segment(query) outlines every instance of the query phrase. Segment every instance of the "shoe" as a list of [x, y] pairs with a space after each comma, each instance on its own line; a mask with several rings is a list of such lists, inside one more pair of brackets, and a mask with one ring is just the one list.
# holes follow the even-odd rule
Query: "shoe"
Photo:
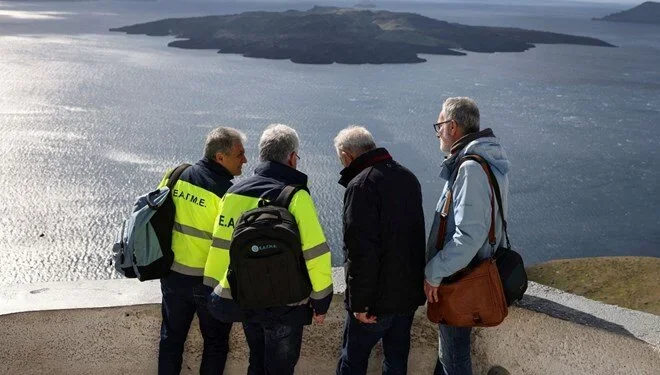
[[494, 366], [490, 368], [487, 374], [488, 375], [510, 375], [510, 372], [504, 368], [500, 366]]

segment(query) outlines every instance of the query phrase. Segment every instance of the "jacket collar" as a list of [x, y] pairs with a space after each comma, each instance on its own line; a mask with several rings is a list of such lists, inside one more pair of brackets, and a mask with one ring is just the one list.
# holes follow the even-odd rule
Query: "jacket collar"
[[341, 177], [338, 183], [345, 187], [346, 187], [351, 180], [363, 170], [374, 165], [379, 162], [388, 160], [392, 160], [392, 158], [388, 151], [384, 148], [376, 148], [360, 155], [359, 157], [353, 160], [349, 166], [343, 169], [340, 173]]
[[482, 138], [491, 137], [495, 137], [492, 129], [488, 128], [478, 132], [466, 134], [455, 142], [450, 149], [450, 155], [448, 155], [442, 165], [443, 166], [440, 174], [441, 178], [448, 179], [452, 172], [454, 167], [460, 156], [462, 156], [463, 152], [467, 145], [476, 140]]
[[206, 168], [210, 170], [215, 173], [216, 173], [231, 180], [235, 177], [224, 167], [220, 164], [205, 157], [195, 163]]
[[470, 133], [462, 137], [455, 142], [452, 146], [450, 152], [452, 156], [459, 153], [463, 149], [471, 142], [477, 139], [487, 137], [494, 137], [494, 133], [493, 133], [492, 129], [488, 128], [481, 131], [474, 133]]
[[267, 161], [265, 162], [261, 162], [255, 169], [254, 173], [257, 175], [274, 179], [282, 182], [288, 185], [296, 185], [307, 186], [308, 179], [307, 175], [295, 169], [281, 163], [273, 161]]

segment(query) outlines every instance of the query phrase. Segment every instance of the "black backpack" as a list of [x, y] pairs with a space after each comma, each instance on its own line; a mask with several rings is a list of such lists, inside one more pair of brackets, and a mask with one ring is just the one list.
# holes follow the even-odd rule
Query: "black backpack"
[[282, 306], [302, 301], [309, 296], [312, 290], [303, 255], [299, 230], [295, 219], [288, 209], [291, 199], [297, 191], [306, 188], [288, 185], [284, 188], [275, 201], [244, 212], [240, 217], [233, 233], [230, 248], [230, 264], [227, 277], [230, 284], [233, 299], [243, 308], [262, 308]]

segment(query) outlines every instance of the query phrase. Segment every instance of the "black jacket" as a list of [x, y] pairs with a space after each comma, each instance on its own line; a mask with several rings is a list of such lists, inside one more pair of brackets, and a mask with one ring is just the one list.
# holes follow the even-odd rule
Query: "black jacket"
[[232, 185], [231, 181], [234, 177], [225, 167], [207, 158], [203, 158], [187, 169], [180, 175], [180, 180], [188, 182], [193, 185], [200, 187], [216, 195], [221, 198]]
[[379, 148], [361, 155], [342, 171], [339, 183], [345, 186], [343, 221], [345, 266], [347, 289], [345, 295], [346, 308], [353, 312], [369, 311], [372, 315], [411, 312], [426, 301], [423, 290], [425, 259], [425, 229], [422, 202], [421, 186], [413, 173], [393, 160], [385, 148]]

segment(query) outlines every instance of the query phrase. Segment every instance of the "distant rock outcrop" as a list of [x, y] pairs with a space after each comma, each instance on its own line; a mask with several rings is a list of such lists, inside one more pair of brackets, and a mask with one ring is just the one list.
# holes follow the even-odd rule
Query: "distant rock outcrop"
[[337, 63], [352, 64], [408, 63], [425, 62], [417, 54], [465, 55], [462, 51], [481, 52], [521, 52], [534, 47], [533, 43], [552, 44], [572, 44], [613, 47], [609, 43], [593, 38], [513, 28], [472, 26], [450, 23], [415, 14], [326, 7], [315, 7], [308, 11], [264, 12], [246, 12], [241, 14], [174, 19], [169, 19], [112, 29], [114, 31], [155, 36], [173, 36], [180, 39], [167, 44], [172, 47], [192, 49], [216, 49], [221, 53], [238, 53], [248, 57], [275, 59], [289, 59], [296, 63], [321, 64]]
[[649, 2], [645, 2], [631, 9], [609, 15], [602, 18], [594, 18], [594, 20], [619, 22], [636, 23], [641, 23], [660, 24], [660, 3], [656, 2]]
[[359, 8], [376, 8], [377, 6], [376, 4], [369, 0], [361, 0], [363, 1], [359, 1], [356, 5], [355, 3], [354, 7]]

